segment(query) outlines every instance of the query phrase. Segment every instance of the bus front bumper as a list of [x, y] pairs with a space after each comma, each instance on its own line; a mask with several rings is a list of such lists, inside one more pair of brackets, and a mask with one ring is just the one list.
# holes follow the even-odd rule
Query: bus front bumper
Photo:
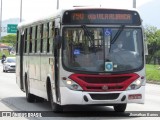
[[100, 104], [105, 105], [121, 104], [124, 103], [138, 103], [143, 104], [144, 102], [145, 94], [145, 86], [141, 86], [139, 89], [135, 90], [122, 91], [106, 92], [93, 92], [79, 91], [75, 91], [71, 90], [66, 87], [60, 87], [61, 97], [61, 105], [102, 105]]

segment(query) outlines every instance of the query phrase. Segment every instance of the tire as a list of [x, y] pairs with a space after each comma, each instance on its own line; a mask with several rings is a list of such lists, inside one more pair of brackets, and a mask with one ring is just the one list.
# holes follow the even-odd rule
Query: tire
[[25, 86], [26, 98], [27, 102], [31, 102], [29, 103], [35, 102], [36, 98], [35, 100], [35, 95], [29, 93], [29, 90], [27, 78], [25, 76]]
[[118, 104], [114, 106], [113, 106], [115, 111], [118, 112], [124, 112], [127, 106], [127, 104]]
[[55, 103], [53, 100], [53, 97], [51, 87], [48, 88], [50, 88], [49, 91], [50, 89], [49, 94], [49, 99], [51, 106], [52, 111], [56, 113], [64, 112], [63, 111], [63, 106], [60, 105]]
[[35, 97], [35, 102], [39, 103], [43, 103], [45, 100], [46, 99], [36, 96]]
[[3, 72], [7, 72], [6, 71], [3, 66]]

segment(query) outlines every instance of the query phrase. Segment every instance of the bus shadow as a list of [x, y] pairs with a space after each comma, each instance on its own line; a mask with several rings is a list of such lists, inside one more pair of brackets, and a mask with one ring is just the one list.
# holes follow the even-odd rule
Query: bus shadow
[[[119, 117], [123, 117], [124, 119], [128, 119], [130, 114], [130, 112], [123, 112], [125, 113], [115, 112], [112, 107], [96, 106], [64, 106], [64, 111], [60, 113], [55, 113], [51, 111], [51, 107], [49, 102], [46, 101], [42, 102], [29, 103], [27, 102], [25, 97], [9, 97], [7, 98], [1, 99], [1, 103], [5, 104], [11, 111], [26, 112], [36, 112], [41, 113], [43, 117], [86, 117], [114, 117], [114, 119]], [[2, 107], [1, 110], [2, 111], [3, 111]], [[132, 116], [131, 118], [133, 118]]]

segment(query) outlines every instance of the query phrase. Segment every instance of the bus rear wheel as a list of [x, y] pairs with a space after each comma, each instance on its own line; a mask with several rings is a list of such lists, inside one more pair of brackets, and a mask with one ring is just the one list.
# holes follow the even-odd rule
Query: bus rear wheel
[[115, 111], [118, 112], [124, 112], [126, 108], [127, 104], [118, 104], [114, 106], [113, 106]]
[[50, 86], [49, 99], [51, 106], [51, 108], [53, 112], [58, 113], [63, 112], [63, 106], [60, 105], [54, 102], [51, 88]]
[[35, 102], [35, 95], [29, 93], [29, 90], [27, 78], [25, 76], [25, 87], [26, 97], [27, 101], [33, 103], [31, 102]]

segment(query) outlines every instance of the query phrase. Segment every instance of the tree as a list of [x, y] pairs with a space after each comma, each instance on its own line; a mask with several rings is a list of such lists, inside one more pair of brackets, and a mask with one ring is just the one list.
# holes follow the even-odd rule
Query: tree
[[16, 44], [16, 35], [14, 34], [9, 34], [9, 35], [2, 37], [1, 41], [0, 42], [2, 43], [6, 43], [6, 44], [15, 48]]
[[145, 28], [145, 32], [148, 44], [148, 51], [149, 55], [147, 57], [146, 61], [148, 64], [151, 63], [151, 62], [153, 59], [155, 64], [156, 63], [156, 59], [159, 59], [160, 57], [159, 53], [158, 55], [160, 48], [160, 29], [159, 31], [156, 27], [152, 26], [146, 26]]

